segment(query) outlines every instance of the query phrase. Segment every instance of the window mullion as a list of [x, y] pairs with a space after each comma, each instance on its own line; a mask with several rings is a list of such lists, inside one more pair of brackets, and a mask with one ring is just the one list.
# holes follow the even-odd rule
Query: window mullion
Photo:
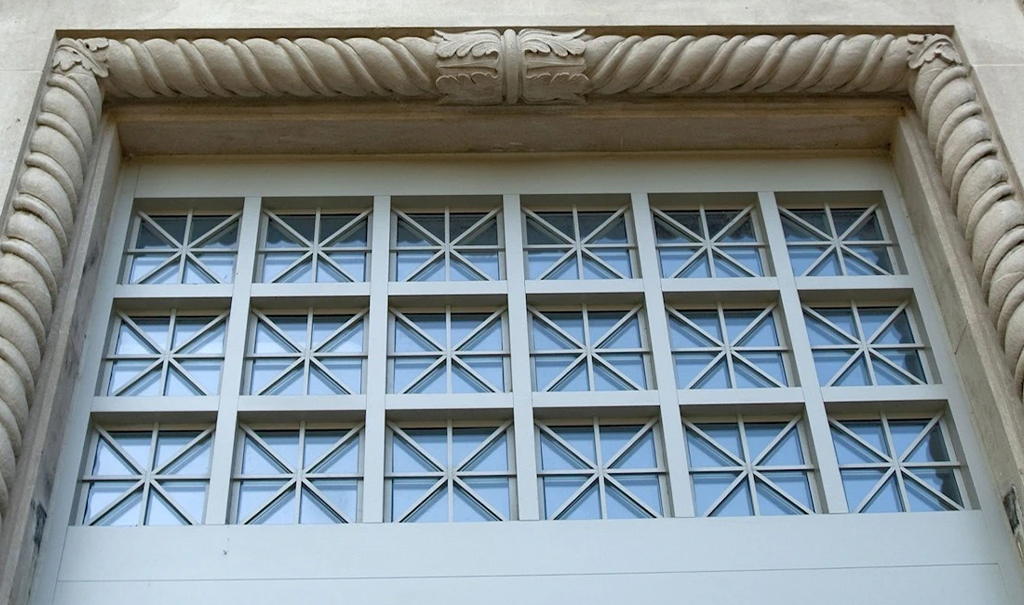
[[674, 359], [671, 350], [668, 321], [662, 289], [660, 266], [652, 217], [647, 193], [634, 193], [631, 197], [640, 269], [643, 285], [650, 353], [654, 374], [653, 378], [658, 394], [670, 504], [664, 502], [665, 516], [691, 517], [695, 515], [687, 456], [676, 382]]
[[529, 330], [513, 328], [517, 326], [530, 326], [525, 287], [525, 254], [523, 250], [523, 220], [513, 220], [521, 215], [520, 199], [519, 195], [504, 195], [503, 200], [504, 229], [508, 315], [508, 343], [511, 391], [513, 404], [513, 439], [514, 443], [518, 517], [522, 520], [536, 520], [540, 518], [537, 472], [537, 451], [535, 445]]
[[849, 513], [838, 463], [833, 445], [826, 407], [818, 380], [798, 290], [789, 257], [785, 237], [774, 192], [759, 192], [760, 209], [765, 227], [769, 251], [779, 284], [779, 304], [788, 330], [792, 351], [797, 382], [802, 388], [810, 448], [817, 462], [823, 498], [824, 512], [837, 513]]
[[[446, 466], [445, 470], [446, 480], [448, 520], [455, 521], [454, 511], [455, 501], [455, 487], [454, 483], [455, 469], [455, 461], [453, 459], [453, 450], [454, 432], [452, 420], [449, 418], [447, 422], [446, 447]], [[450, 344], [450, 329], [448, 338]]]
[[[383, 522], [384, 494], [385, 446], [386, 430], [385, 395], [387, 388], [387, 349], [389, 339], [369, 337], [368, 342], [366, 375], [377, 379], [367, 380], [366, 395], [366, 415], [364, 440], [363, 522]], [[389, 196], [374, 196], [371, 225], [370, 298], [366, 332], [371, 335], [388, 334], [388, 318], [389, 250], [391, 219], [391, 200]]]
[[238, 252], [230, 311], [226, 333], [224, 350], [225, 354], [211, 464], [209, 493], [206, 505], [205, 524], [223, 524], [227, 523], [239, 394], [241, 390], [244, 367], [246, 335], [249, 328], [250, 294], [254, 271], [260, 223], [261, 197], [246, 197], [239, 223]]
[[[306, 421], [301, 421], [299, 424], [297, 453], [298, 459], [295, 470], [295, 482], [296, 484], [295, 501], [293, 509], [293, 524], [301, 524], [301, 513], [303, 493], [305, 489], [304, 485], [305, 477], [304, 469], [306, 465], [305, 455]], [[307, 358], [306, 364], [308, 369], [309, 362]]]

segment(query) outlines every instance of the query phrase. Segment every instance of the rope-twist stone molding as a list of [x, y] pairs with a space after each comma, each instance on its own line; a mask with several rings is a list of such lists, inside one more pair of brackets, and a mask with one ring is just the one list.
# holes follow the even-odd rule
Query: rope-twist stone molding
[[76, 206], [83, 188], [100, 115], [103, 96], [97, 78], [109, 75], [105, 65], [92, 55], [107, 45], [106, 39], [64, 41], [56, 51], [13, 193], [10, 210], [0, 243], [0, 513], [6, 509], [15, 474], [15, 459], [21, 447], [23, 433], [55, 301], [64, 274], [64, 256], [75, 227]]
[[218, 98], [319, 97], [427, 100], [448, 104], [579, 103], [605, 96], [766, 95], [909, 95], [918, 108], [972, 255], [974, 266], [1015, 374], [1019, 392], [1024, 381], [1024, 214], [969, 75], [951, 40], [943, 35], [622, 36], [526, 29], [519, 31], [483, 30], [400, 38], [194, 39], [60, 40], [0, 238], [0, 513], [6, 508], [55, 299], [62, 281], [64, 256], [75, 225], [75, 211], [84, 183], [104, 95], [114, 98]]
[[599, 36], [588, 41], [584, 55], [591, 96], [624, 94], [660, 96], [733, 93], [774, 94], [868, 93], [906, 93], [908, 38], [889, 35], [864, 35], [847, 37], [842, 35], [770, 36], [651, 36]]
[[1006, 353], [1013, 368], [1016, 387], [1019, 392], [1024, 384], [1024, 209], [1011, 184], [1008, 168], [1001, 158], [991, 125], [978, 101], [977, 92], [956, 48], [948, 38], [941, 36], [912, 36], [913, 51], [909, 65], [913, 69], [909, 92], [926, 126], [928, 139], [937, 159], [943, 180], [968, 245], [975, 272], [979, 279]]
[[103, 84], [106, 94], [115, 97], [143, 98], [156, 97], [272, 97], [283, 96], [310, 97], [319, 96], [421, 98], [437, 98], [437, 38], [406, 37], [397, 39], [329, 38], [218, 40], [203, 38], [190, 41], [160, 39], [111, 41], [101, 54], [110, 72]]

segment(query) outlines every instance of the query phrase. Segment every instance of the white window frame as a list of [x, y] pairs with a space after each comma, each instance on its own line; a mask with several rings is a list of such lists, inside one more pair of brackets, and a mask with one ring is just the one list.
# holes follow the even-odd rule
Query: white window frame
[[[660, 219], [676, 230], [690, 233], [698, 241], [691, 243], [659, 242], [656, 231], [654, 235], [659, 257], [659, 273], [663, 280], [690, 279], [681, 275], [694, 263], [699, 261], [702, 254], [707, 255], [710, 276], [703, 279], [730, 279], [731, 277], [717, 275], [718, 269], [714, 257], [715, 253], [727, 254], [730, 248], [740, 247], [757, 249], [762, 269], [762, 275], [755, 275], [749, 268], [732, 257], [729, 261], [752, 274], [738, 278], [771, 276], [772, 269], [768, 256], [768, 248], [755, 194], [724, 195], [692, 194], [653, 194], [652, 208], [656, 222]], [[703, 230], [708, 231], [707, 211], [717, 209], [735, 211], [739, 213], [726, 226], [715, 233], [708, 233], [707, 237], [686, 228], [679, 229], [680, 223], [669, 214], [674, 211], [698, 211]], [[695, 254], [667, 276], [661, 269], [661, 252], [672, 249], [695, 249]], [[721, 237], [745, 218], [750, 217], [756, 242], [729, 243], [721, 241]], [[704, 203], [716, 201], [713, 197], [720, 197], [715, 204]]]
[[[796, 247], [804, 247], [816, 245], [825, 245], [829, 247], [822, 254], [806, 268], [801, 276], [807, 275], [823, 263], [829, 254], [835, 253], [843, 276], [849, 276], [845, 258], [851, 251], [842, 250], [848, 240], [842, 237], [848, 233], [836, 233], [832, 211], [860, 207], [874, 211], [884, 239], [871, 241], [866, 245], [885, 245], [893, 271], [887, 275], [906, 275], [908, 268], [900, 252], [900, 243], [894, 233], [891, 216], [883, 196], [878, 196], [873, 200], [866, 199], [858, 200], [853, 196], [848, 197], [841, 195], [834, 201], [824, 200], [820, 204], [809, 195], [789, 193], [785, 202], [779, 204], [780, 215], [794, 216], [792, 210], [828, 208], [826, 215], [832, 234], [820, 233], [829, 237], [816, 244], [812, 241], [796, 243]], [[804, 228], [801, 224], [807, 222], [798, 219], [795, 223]], [[867, 259], [859, 258], [858, 260], [872, 264]], [[885, 269], [876, 265], [876, 269]]]
[[[139, 203], [139, 214], [133, 216], [130, 233], [126, 241], [124, 258], [119, 283], [123, 284], [144, 285], [139, 282], [157, 274], [168, 265], [177, 262], [177, 281], [165, 285], [183, 285], [185, 266], [188, 259], [201, 264], [193, 251], [195, 243], [189, 242], [192, 222], [195, 217], [223, 216], [223, 221], [198, 239], [199, 245], [228, 229], [235, 228], [240, 230], [240, 212], [235, 204], [218, 203], [219, 200], [203, 200], [204, 204], [198, 201], [194, 204], [186, 204], [184, 208], [173, 210], [156, 206], [150, 211], [144, 201]], [[174, 240], [164, 230], [154, 223], [142, 218], [143, 213], [149, 217], [172, 216], [186, 216], [184, 243], [178, 248], [149, 249], [133, 247], [143, 222], [150, 222], [150, 228], [155, 227], [162, 237]], [[134, 257], [150, 254], [159, 254], [161, 250], [168, 251], [172, 250], [170, 259], [159, 266], [143, 274], [139, 281], [133, 282], [130, 279], [132, 261]], [[231, 256], [234, 262], [232, 274], [237, 270], [238, 239], [241, 235], [236, 235], [235, 244], [229, 248], [210, 250], [218, 255]], [[203, 272], [213, 279], [214, 283], [229, 284], [231, 280], [225, 280], [203, 267]]]
[[[643, 304], [620, 306], [583, 303], [573, 306], [529, 306], [530, 322], [528, 326], [529, 331], [531, 363], [534, 367], [537, 360], [555, 356], [576, 356], [575, 360], [545, 385], [536, 381], [536, 369], [533, 370], [533, 391], [540, 393], [556, 392], [550, 389], [569, 377], [581, 365], [586, 366], [587, 389], [572, 392], [598, 392], [595, 386], [595, 363], [606, 366], [624, 384], [632, 388], [606, 392], [640, 392], [654, 389], [649, 331]], [[602, 358], [603, 353], [612, 356], [619, 354], [640, 355], [644, 377], [644, 384], [639, 384], [623, 372], [616, 368], [613, 363]], [[641, 346], [637, 348], [605, 348], [601, 347], [627, 322], [636, 318]], [[580, 345], [570, 349], [549, 349], [537, 350], [534, 343], [535, 331], [533, 327], [536, 322], [540, 322], [550, 330], [560, 335], [567, 343]], [[583, 337], [581, 341], [556, 325], [545, 315], [564, 312], [581, 314]], [[604, 335], [592, 339], [589, 315], [591, 313], [620, 312], [624, 315]], [[602, 360], [595, 362], [595, 356]]]
[[[707, 352], [715, 354], [715, 358], [686, 385], [680, 382], [677, 386], [682, 390], [695, 390], [695, 385], [713, 369], [720, 359], [725, 361], [730, 382], [734, 385], [728, 389], [736, 388], [736, 356], [749, 351], [777, 353], [781, 355], [785, 380], [774, 386], [762, 387], [773, 389], [783, 389], [793, 386], [793, 372], [790, 346], [787, 339], [788, 335], [780, 320], [777, 304], [772, 302], [760, 304], [724, 304], [720, 302], [710, 305], [688, 305], [680, 301], [666, 305], [670, 327], [673, 319], [685, 324], [691, 323], [684, 314], [691, 311], [716, 313], [719, 320], [719, 329], [722, 336], [720, 348], [714, 338], [708, 339], [717, 346], [705, 348]], [[736, 346], [766, 318], [773, 323], [780, 344], [773, 346]], [[725, 313], [730, 311], [756, 311], [760, 315], [736, 338], [730, 338], [725, 320]], [[697, 347], [681, 348], [672, 346], [673, 356], [703, 351]], [[747, 358], [743, 362], [774, 382], [778, 382]]]
[[[226, 327], [228, 313], [221, 309], [202, 308], [197, 310], [184, 310], [172, 307], [146, 309], [137, 311], [114, 309], [115, 319], [111, 321], [107, 349], [104, 358], [104, 369], [98, 380], [97, 396], [121, 399], [128, 397], [153, 397], [157, 396], [129, 395], [123, 394], [155, 369], [160, 368], [159, 386], [161, 391], [166, 389], [169, 371], [172, 367], [202, 392], [195, 395], [169, 396], [178, 398], [215, 397], [219, 395], [223, 379], [224, 347], [220, 353], [180, 353], [179, 351], [198, 341], [206, 334], [222, 325]], [[206, 325], [175, 348], [172, 343], [166, 347], [150, 340], [143, 329], [136, 329], [134, 321], [148, 317], [168, 318], [168, 338], [173, 344], [174, 332], [178, 319], [200, 317], [208, 319]], [[221, 378], [216, 391], [210, 392], [181, 365], [181, 361], [221, 361]], [[151, 366], [112, 392], [110, 386], [114, 364], [119, 361], [149, 361]], [[129, 330], [142, 336], [149, 346], [156, 349], [157, 353], [125, 354], [116, 352], [122, 324], [127, 324]], [[162, 394], [158, 397], [168, 397]]]

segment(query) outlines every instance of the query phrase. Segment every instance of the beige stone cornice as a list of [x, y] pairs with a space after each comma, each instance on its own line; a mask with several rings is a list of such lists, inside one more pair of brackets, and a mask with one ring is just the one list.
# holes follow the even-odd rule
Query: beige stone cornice
[[[307, 38], [285, 39], [104, 40], [90, 59], [110, 70], [102, 84], [107, 95], [122, 98], [181, 97], [261, 97], [268, 96], [436, 99], [448, 104], [474, 104], [583, 102], [586, 98], [613, 95], [673, 96], [699, 94], [907, 94], [909, 38], [889, 35], [723, 36], [586, 36], [582, 30], [564, 33], [526, 28], [520, 31], [482, 30], [420, 38]], [[62, 41], [62, 49], [81, 55], [80, 46], [94, 41]]]
[[1024, 380], [1024, 214], [971, 79], [952, 41], [944, 35], [618, 36], [526, 29], [518, 31], [482, 30], [420, 38], [177, 39], [63, 39], [59, 43], [13, 192], [11, 212], [0, 237], [0, 513], [5, 509], [55, 301], [63, 276], [66, 250], [75, 228], [76, 208], [83, 189], [104, 98], [215, 98], [322, 97], [432, 100], [445, 104], [586, 103], [590, 99], [615, 95], [620, 99], [698, 95], [832, 95], [836, 96], [891, 95], [908, 97], [917, 107], [968, 244], [975, 269], [1017, 381], [1018, 393]]

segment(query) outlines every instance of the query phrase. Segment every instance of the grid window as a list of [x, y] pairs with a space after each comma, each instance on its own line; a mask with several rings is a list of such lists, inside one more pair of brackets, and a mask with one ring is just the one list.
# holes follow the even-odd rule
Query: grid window
[[863, 276], [900, 274], [895, 253], [895, 243], [886, 226], [880, 204], [863, 207], [833, 206], [827, 204], [814, 208], [779, 208], [793, 271], [798, 275], [821, 276]]
[[626, 279], [635, 277], [636, 255], [631, 213], [627, 206], [615, 210], [601, 211], [581, 210], [575, 204], [569, 211], [535, 211], [524, 208], [525, 248], [527, 280]]
[[502, 521], [515, 519], [515, 480], [511, 422], [494, 425], [461, 426], [449, 421], [446, 426], [416, 426], [388, 425], [388, 455], [386, 479], [388, 497], [389, 521], [403, 523], [483, 521]]
[[[854, 428], [871, 421], [884, 436], [924, 430], [919, 412], [941, 399], [960, 406], [946, 386], [944, 347], [924, 328], [934, 313], [924, 281], [901, 276], [918, 271], [915, 249], [895, 237], [907, 228], [904, 209], [871, 190], [773, 192], [761, 169], [740, 173], [732, 192], [664, 192], [665, 181], [637, 171], [620, 189], [639, 193], [571, 193], [571, 182], [551, 183], [557, 194], [520, 193], [515, 182], [493, 180], [498, 196], [435, 189], [444, 179], [421, 183], [422, 195], [357, 196], [339, 179], [336, 197], [263, 197], [255, 190], [241, 199], [142, 199], [116, 207], [111, 217], [128, 232], [112, 235], [96, 309], [109, 324], [83, 355], [91, 399], [74, 434], [85, 440], [88, 419], [103, 426], [143, 423], [144, 431], [205, 431], [209, 426], [155, 429], [151, 422], [201, 419], [218, 427], [218, 446], [203, 445], [210, 472], [178, 477], [153, 460], [130, 458], [98, 430], [87, 448], [73, 517], [83, 524], [169, 523], [296, 524], [796, 515], [850, 510], [964, 509], [971, 497], [949, 445], [953, 415], [937, 421], [946, 448], [925, 461], [890, 442], [877, 444]], [[202, 483], [202, 500], [180, 501], [175, 484]], [[839, 416], [870, 400], [866, 417]], [[516, 435], [508, 418], [527, 418]], [[530, 482], [519, 501], [517, 479]], [[883, 408], [905, 414], [871, 417]]]
[[392, 310], [390, 320], [391, 337], [389, 341], [388, 366], [390, 378], [390, 392], [414, 394], [458, 393], [499, 393], [508, 391], [508, 330], [505, 309], [483, 312], [453, 312], [450, 307], [443, 312], [415, 313]]
[[173, 310], [166, 314], [152, 314], [140, 315], [117, 312], [106, 358], [106, 383], [101, 392], [113, 396], [211, 396], [219, 393], [224, 355], [227, 314], [197, 314]]
[[874, 417], [844, 418], [838, 417], [830, 419], [834, 443], [850, 512], [860, 513], [963, 510], [965, 504], [959, 467], [942, 413], [931, 416], [909, 416], [889, 415], [884, 412]]
[[816, 509], [812, 473], [813, 469], [805, 443], [801, 419], [797, 417], [786, 420], [751, 421], [739, 416], [727, 422], [692, 422], [684, 419], [688, 453], [696, 514], [703, 516], [797, 515], [814, 513]]
[[211, 284], [232, 282], [238, 242], [238, 221], [241, 213], [208, 214], [189, 210], [185, 213], [172, 214], [137, 212], [132, 227], [122, 281], [129, 284]]
[[665, 471], [655, 419], [644, 423], [614, 422], [596, 419], [587, 424], [537, 423], [538, 439], [538, 473], [544, 518], [560, 520], [653, 518], [664, 516]]
[[823, 386], [917, 385], [929, 383], [924, 359], [925, 347], [918, 337], [913, 324], [909, 303], [889, 306], [859, 305], [855, 302], [842, 306], [804, 306], [804, 313], [819, 381]]
[[486, 212], [454, 212], [446, 208], [444, 212], [430, 213], [408, 213], [397, 210], [393, 212], [391, 252], [392, 256], [391, 279], [395, 281], [483, 281], [504, 279], [504, 242], [501, 214], [497, 209]]
[[248, 393], [254, 395], [334, 395], [363, 393], [366, 355], [365, 310], [352, 314], [336, 314], [308, 309], [305, 313], [297, 314], [253, 312], [250, 327], [247, 359]]
[[654, 224], [662, 278], [696, 278], [757, 277], [766, 275], [766, 257], [763, 239], [753, 206], [737, 209], [722, 209], [702, 206], [691, 210], [668, 210], [654, 209]]
[[103, 526], [172, 525], [195, 525], [203, 522], [210, 471], [210, 461], [213, 427], [195, 428], [169, 428], [155, 424], [128, 430], [95, 426], [92, 434], [88, 467], [82, 479], [82, 524]]
[[265, 428], [243, 424], [239, 427], [234, 461], [233, 506], [234, 522], [240, 524], [318, 524], [351, 523], [358, 521], [362, 474], [362, 426], [349, 427], [323, 426], [302, 422], [297, 425]]
[[259, 281], [269, 283], [333, 283], [364, 282], [367, 276], [367, 264], [370, 248], [368, 228], [369, 212], [355, 213], [334, 213], [318, 209], [313, 213], [288, 213], [263, 210], [258, 253]]
[[622, 310], [595, 309], [583, 304], [580, 309], [571, 311], [530, 309], [531, 356], [534, 390], [539, 391], [608, 391], [641, 390], [648, 388], [649, 350], [646, 331], [640, 306]]
[[671, 344], [675, 363], [677, 383], [680, 388], [689, 389], [741, 388], [775, 388], [789, 386], [786, 349], [781, 338], [775, 305], [752, 308], [730, 308], [719, 305], [713, 309], [668, 309]]

